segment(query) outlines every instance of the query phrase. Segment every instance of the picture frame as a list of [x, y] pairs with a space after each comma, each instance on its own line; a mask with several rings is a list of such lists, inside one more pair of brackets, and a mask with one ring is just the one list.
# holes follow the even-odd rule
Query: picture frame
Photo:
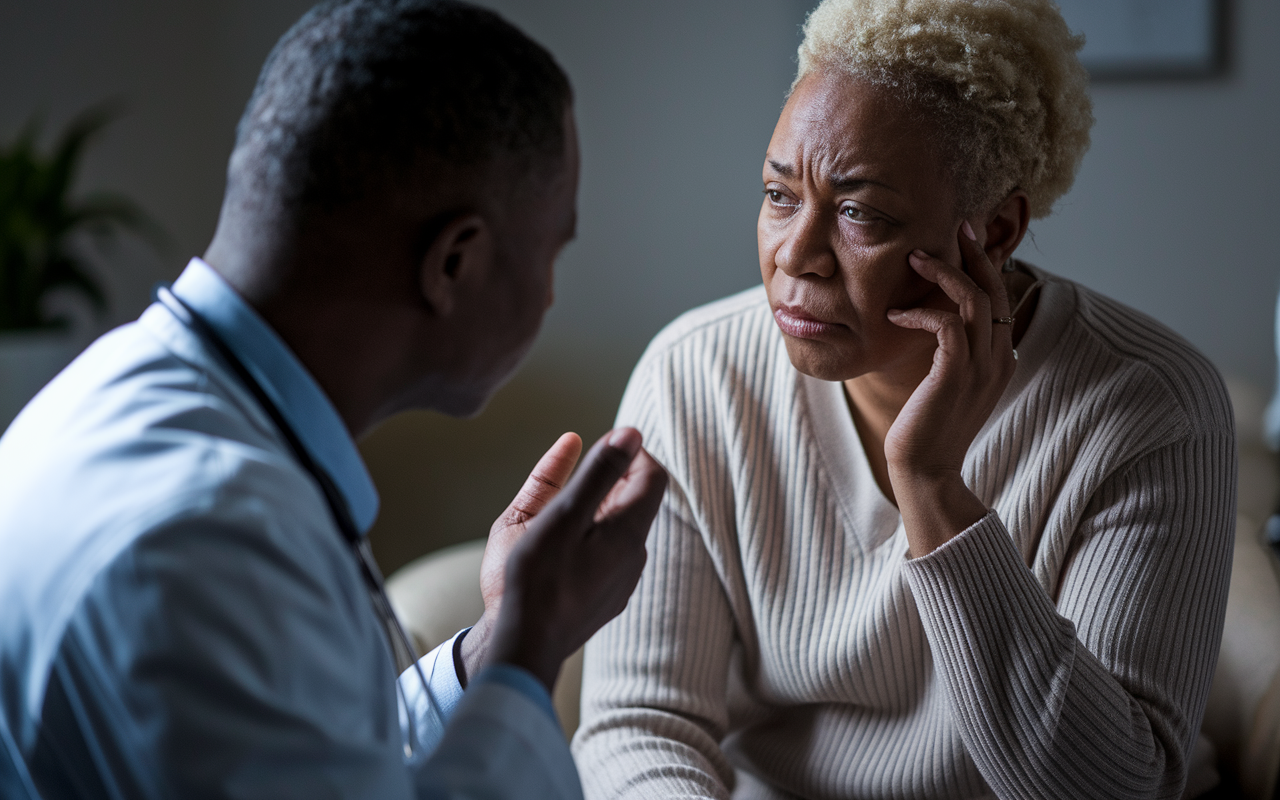
[[1227, 0], [1058, 0], [1065, 20], [1074, 32], [1083, 33], [1087, 40], [1079, 57], [1095, 80], [1209, 78], [1223, 74], [1227, 66]]

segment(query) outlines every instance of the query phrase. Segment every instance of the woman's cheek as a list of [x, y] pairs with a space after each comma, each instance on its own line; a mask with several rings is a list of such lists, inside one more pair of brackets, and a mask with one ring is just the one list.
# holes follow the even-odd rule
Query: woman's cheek
[[856, 288], [856, 293], [867, 299], [878, 298], [887, 304], [894, 299], [920, 292], [916, 282], [921, 280], [907, 262], [907, 252], [889, 243], [870, 241], [858, 241], [852, 236], [846, 236], [839, 260], [847, 282]]

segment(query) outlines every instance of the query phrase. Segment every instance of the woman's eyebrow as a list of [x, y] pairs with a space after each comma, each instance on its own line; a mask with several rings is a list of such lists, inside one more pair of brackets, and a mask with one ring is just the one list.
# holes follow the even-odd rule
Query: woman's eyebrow
[[[895, 193], [899, 193], [897, 189], [885, 183], [880, 181], [851, 174], [833, 176], [828, 181], [828, 185], [837, 192], [844, 192], [855, 191], [870, 185], [878, 186]], [[797, 171], [790, 165], [771, 159], [766, 160], [771, 169], [782, 177], [789, 179], [796, 177]]]
[[767, 162], [774, 171], [785, 178], [794, 178], [796, 174], [795, 170], [792, 166], [767, 158]]
[[853, 191], [868, 186], [877, 186], [897, 194], [898, 190], [886, 183], [869, 178], [856, 176], [855, 174], [833, 175], [827, 183], [837, 192]]

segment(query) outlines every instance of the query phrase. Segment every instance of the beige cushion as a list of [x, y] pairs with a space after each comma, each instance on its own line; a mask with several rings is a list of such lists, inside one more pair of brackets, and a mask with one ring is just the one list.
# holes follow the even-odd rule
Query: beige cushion
[[1246, 797], [1270, 800], [1276, 796], [1277, 785], [1280, 780], [1280, 671], [1277, 671], [1268, 689], [1255, 712], [1251, 729], [1241, 756], [1241, 784]]
[[1261, 524], [1241, 515], [1237, 522], [1236, 542], [1223, 637], [1217, 667], [1208, 700], [1202, 730], [1211, 740], [1219, 753], [1219, 765], [1235, 774], [1247, 799], [1271, 800], [1280, 758], [1280, 586], [1273, 557], [1261, 539]]
[[[393, 606], [403, 625], [415, 641], [420, 653], [426, 653], [464, 628], [475, 623], [484, 610], [479, 582], [480, 566], [487, 540], [480, 539], [458, 544], [421, 557], [399, 569], [387, 580], [386, 587]], [[571, 738], [578, 725], [583, 652], [579, 650], [565, 661], [553, 694], [553, 703], [567, 738]]]
[[411, 562], [395, 572], [385, 584], [393, 606], [403, 625], [414, 639], [420, 653], [426, 653], [464, 628], [475, 623], [484, 609], [479, 583], [480, 566], [486, 540], [474, 540], [442, 549]]
[[1280, 499], [1280, 472], [1275, 454], [1267, 449], [1263, 436], [1262, 420], [1266, 399], [1262, 392], [1248, 382], [1227, 378], [1226, 384], [1234, 409], [1239, 452], [1238, 491], [1238, 504], [1237, 513], [1257, 522], [1263, 521], [1275, 510]]
[[1217, 754], [1213, 744], [1202, 732], [1194, 744], [1187, 764], [1187, 780], [1182, 797], [1188, 800], [1199, 797], [1219, 785], [1221, 778], [1217, 768]]
[[1280, 766], [1280, 578], [1275, 557], [1262, 541], [1262, 524], [1280, 503], [1280, 475], [1276, 455], [1266, 448], [1262, 429], [1265, 394], [1250, 383], [1228, 377], [1226, 383], [1234, 408], [1239, 451], [1239, 485], [1236, 542], [1222, 645], [1202, 728], [1219, 752], [1219, 766], [1235, 775], [1247, 798], [1272, 799]]

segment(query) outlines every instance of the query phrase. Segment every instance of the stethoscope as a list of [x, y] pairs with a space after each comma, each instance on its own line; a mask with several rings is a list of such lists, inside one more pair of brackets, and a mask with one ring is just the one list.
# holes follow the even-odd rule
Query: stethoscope
[[[416, 650], [394, 611], [386, 591], [382, 574], [376, 563], [367, 537], [361, 534], [353, 520], [346, 502], [327, 472], [316, 463], [277, 406], [241, 361], [206, 320], [166, 286], [158, 285], [152, 296], [199, 338], [213, 349], [232, 371], [269, 417], [285, 440], [296, 460], [316, 481], [326, 500], [335, 524], [355, 555], [364, 582], [392, 653], [398, 677], [411, 667], [416, 671], [422, 690], [431, 706], [437, 705], [420, 664]], [[396, 679], [397, 692], [407, 721], [408, 733], [404, 747], [406, 756], [412, 756], [415, 739], [414, 715], [398, 679]]]

